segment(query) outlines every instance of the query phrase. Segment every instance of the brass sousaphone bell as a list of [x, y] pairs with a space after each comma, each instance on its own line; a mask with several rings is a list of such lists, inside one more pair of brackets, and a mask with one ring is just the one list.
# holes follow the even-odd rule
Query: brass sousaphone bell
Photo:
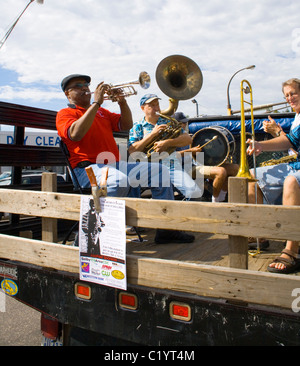
[[[194, 97], [200, 90], [202, 86], [203, 80], [202, 74], [200, 69], [195, 62], [187, 57], [179, 55], [175, 55], [167, 57], [160, 62], [156, 70], [156, 80], [159, 87], [163, 93], [170, 97], [168, 109], [161, 111], [160, 116], [169, 120], [165, 129], [161, 131], [159, 135], [149, 142], [149, 144], [145, 147], [143, 152], [150, 158], [155, 150], [155, 143], [161, 140], [177, 138], [182, 132], [182, 127], [180, 122], [169, 116], [174, 114], [177, 109], [179, 100], [186, 100]], [[170, 155], [176, 148], [172, 147], [167, 151]]]
[[169, 97], [169, 108], [160, 113], [171, 116], [177, 110], [179, 100], [187, 100], [193, 98], [202, 89], [203, 79], [202, 72], [196, 63], [188, 57], [180, 55], [171, 55], [162, 60], [157, 67], [156, 72], [156, 81], [161, 91]]

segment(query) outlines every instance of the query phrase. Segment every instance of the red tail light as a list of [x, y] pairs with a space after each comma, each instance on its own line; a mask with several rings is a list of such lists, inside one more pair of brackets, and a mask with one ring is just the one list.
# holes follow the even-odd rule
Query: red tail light
[[189, 305], [184, 303], [175, 302], [171, 302], [170, 305], [169, 310], [171, 318], [178, 320], [186, 321], [190, 321], [191, 319], [191, 309]]
[[81, 299], [90, 300], [91, 298], [91, 287], [88, 285], [87, 284], [78, 282], [78, 283], [75, 284], [75, 293], [76, 297], [80, 298]]
[[136, 310], [138, 306], [138, 300], [136, 295], [124, 292], [120, 292], [119, 295], [119, 303], [120, 307], [121, 307], [132, 310]]
[[44, 336], [52, 340], [56, 340], [59, 336], [60, 328], [60, 324], [56, 319], [49, 316], [43, 313], [41, 315], [41, 331]]

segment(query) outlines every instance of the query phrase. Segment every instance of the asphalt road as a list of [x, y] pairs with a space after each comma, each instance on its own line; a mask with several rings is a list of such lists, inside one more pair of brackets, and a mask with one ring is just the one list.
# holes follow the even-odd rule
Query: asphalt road
[[33, 309], [8, 296], [4, 297], [3, 293], [0, 293], [0, 346], [40, 346], [41, 344], [42, 338], [40, 330], [40, 312]]

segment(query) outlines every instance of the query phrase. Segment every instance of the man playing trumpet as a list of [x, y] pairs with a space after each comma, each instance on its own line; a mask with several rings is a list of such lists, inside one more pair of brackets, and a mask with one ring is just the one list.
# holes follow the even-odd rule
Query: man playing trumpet
[[[174, 200], [174, 194], [168, 169], [159, 163], [154, 175], [149, 163], [129, 163], [121, 160], [119, 150], [113, 135], [113, 131], [129, 130], [132, 126], [132, 118], [131, 111], [123, 95], [114, 95], [120, 107], [120, 114], [112, 113], [102, 107], [104, 95], [107, 91], [107, 86], [101, 83], [95, 88], [93, 104], [91, 101], [91, 93], [89, 87], [91, 79], [88, 75], [72, 74], [62, 79], [61, 86], [69, 102], [69, 106], [57, 112], [56, 125], [58, 134], [67, 146], [70, 156], [69, 161], [78, 179], [80, 185], [84, 188], [90, 187], [90, 182], [85, 168], [91, 165], [99, 186], [102, 174], [102, 170], [108, 166], [107, 191], [108, 196], [121, 197], [127, 196], [131, 187], [141, 186], [142, 187], [151, 188], [153, 198], [164, 200]], [[164, 243], [170, 242], [187, 243], [194, 241], [194, 236], [178, 231], [165, 230], [162, 234]], [[140, 179], [136, 179], [138, 171]]]

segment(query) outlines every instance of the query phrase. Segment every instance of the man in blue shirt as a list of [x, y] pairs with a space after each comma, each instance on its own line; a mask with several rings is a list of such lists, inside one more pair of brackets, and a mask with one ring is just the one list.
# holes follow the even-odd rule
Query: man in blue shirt
[[[173, 138], [169, 138], [157, 141], [154, 145], [154, 149], [158, 156], [162, 158], [161, 162], [169, 168], [171, 181], [175, 187], [184, 195], [187, 200], [202, 197], [203, 191], [200, 181], [199, 185], [193, 180], [191, 175], [186, 172], [182, 167], [181, 157], [177, 158], [176, 152], [169, 154], [166, 153], [170, 148], [174, 150], [179, 147], [190, 145], [192, 140], [188, 133], [182, 130], [182, 133], [178, 136]], [[168, 120], [160, 116], [159, 96], [153, 94], [147, 94], [141, 98], [140, 105], [145, 115], [141, 121], [135, 123], [131, 129], [129, 135], [129, 140], [128, 145], [130, 154], [138, 152], [143, 152], [146, 146], [155, 138], [159, 136], [166, 127]]]

